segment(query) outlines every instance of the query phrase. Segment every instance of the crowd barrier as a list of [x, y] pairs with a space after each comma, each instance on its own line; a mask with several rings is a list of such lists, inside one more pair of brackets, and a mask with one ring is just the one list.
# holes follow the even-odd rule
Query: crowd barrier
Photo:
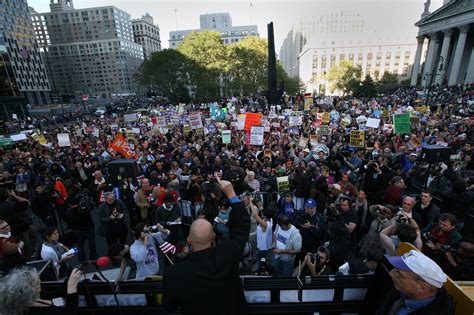
[[[248, 277], [241, 277], [250, 312], [254, 314], [307, 314], [317, 312], [367, 314], [369, 307], [367, 299], [367, 292], [372, 283], [372, 275], [360, 275], [358, 276], [327, 276], [296, 278]], [[119, 310], [117, 300], [123, 314], [137, 314], [137, 312], [153, 312], [153, 314], [167, 314], [161, 304], [162, 292], [161, 276], [139, 282], [135, 281], [119, 282], [117, 286], [103, 282], [81, 282], [78, 286], [78, 292], [80, 297], [79, 314], [90, 314], [92, 310], [96, 314], [111, 314]], [[42, 282], [42, 291], [54, 291], [64, 284], [55, 282]], [[118, 292], [115, 299], [113, 292]]]

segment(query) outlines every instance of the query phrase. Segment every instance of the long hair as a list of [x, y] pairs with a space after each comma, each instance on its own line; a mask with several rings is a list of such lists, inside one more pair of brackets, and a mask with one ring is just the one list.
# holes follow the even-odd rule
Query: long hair
[[32, 305], [39, 297], [39, 293], [36, 288], [40, 281], [38, 274], [34, 269], [24, 267], [11, 270], [6, 276], [0, 279], [0, 315], [20, 315]]

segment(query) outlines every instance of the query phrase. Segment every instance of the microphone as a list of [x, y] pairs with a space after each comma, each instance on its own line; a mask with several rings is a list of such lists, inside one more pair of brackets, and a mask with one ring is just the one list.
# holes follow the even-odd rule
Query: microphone
[[85, 261], [82, 263], [83, 266], [93, 264], [96, 268], [101, 267], [105, 267], [109, 265], [111, 261], [109, 257], [105, 256], [101, 257], [100, 256], [97, 260], [93, 260]]

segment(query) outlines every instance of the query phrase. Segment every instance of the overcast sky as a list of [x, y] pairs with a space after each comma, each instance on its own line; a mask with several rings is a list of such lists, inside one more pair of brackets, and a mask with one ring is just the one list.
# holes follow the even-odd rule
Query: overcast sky
[[[74, 8], [83, 8], [113, 5], [131, 14], [133, 18], [137, 18], [148, 12], [154, 17], [154, 22], [159, 25], [163, 49], [168, 47], [169, 32], [174, 30], [195, 29], [199, 28], [199, 15], [207, 13], [230, 13], [233, 25], [241, 25], [256, 24], [261, 37], [267, 38], [266, 24], [272, 21], [274, 22], [276, 52], [278, 53], [282, 42], [293, 25], [297, 25], [303, 16], [317, 16], [339, 12], [360, 13], [371, 28], [386, 37], [405, 35], [413, 38], [414, 44], [417, 30], [414, 24], [419, 19], [424, 7], [424, 0], [335, 0], [325, 1], [319, 0], [305, 1], [275, 0], [271, 1], [259, 0], [248, 1], [236, 0], [222, 0], [218, 1], [204, 0], [187, 1], [179, 0], [172, 1], [154, 0], [74, 0]], [[49, 6], [50, 0], [28, 0], [28, 4], [38, 12], [49, 12]], [[432, 12], [441, 6], [443, 0], [432, 0], [430, 10]]]

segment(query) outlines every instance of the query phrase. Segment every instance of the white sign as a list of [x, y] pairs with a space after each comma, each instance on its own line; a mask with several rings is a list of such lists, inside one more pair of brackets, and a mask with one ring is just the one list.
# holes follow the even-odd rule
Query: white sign
[[303, 117], [301, 116], [289, 116], [289, 126], [298, 126], [302, 125], [303, 121]]
[[263, 145], [264, 141], [264, 127], [262, 126], [253, 126], [251, 127], [250, 140], [250, 145]]
[[244, 130], [246, 115], [239, 115], [237, 122], [237, 129], [240, 130]]
[[225, 144], [231, 143], [231, 131], [229, 130], [222, 130], [222, 143]]
[[368, 118], [366, 124], [364, 125], [368, 128], [378, 128], [380, 124], [380, 119], [372, 118]]
[[62, 147], [70, 146], [70, 141], [69, 134], [67, 133], [63, 133], [61, 134], [57, 134], [58, 144], [61, 148]]
[[18, 119], [17, 114], [13, 113], [12, 114], [12, 118], [14, 119]]
[[132, 132], [135, 134], [140, 134], [140, 128], [132, 128]]
[[126, 122], [132, 122], [137, 120], [137, 114], [135, 113], [131, 114], [125, 114], [124, 117]]
[[99, 137], [100, 133], [100, 129], [98, 128], [94, 128], [93, 133], [92, 133], [94, 137]]
[[12, 135], [10, 137], [13, 141], [17, 142], [18, 141], [25, 140], [27, 139], [26, 134], [22, 133], [14, 135]]

